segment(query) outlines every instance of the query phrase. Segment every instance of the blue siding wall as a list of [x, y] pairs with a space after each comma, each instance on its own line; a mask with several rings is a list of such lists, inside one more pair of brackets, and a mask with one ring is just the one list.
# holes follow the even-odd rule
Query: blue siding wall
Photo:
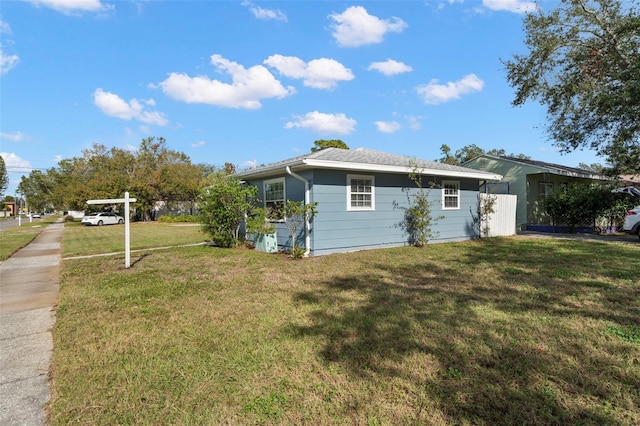
[[[298, 174], [310, 181], [311, 193], [311, 202], [318, 202], [318, 213], [311, 223], [311, 254], [315, 255], [387, 247], [408, 245], [408, 237], [399, 225], [405, 213], [403, 208], [409, 205], [408, 194], [415, 194], [418, 190], [406, 175], [322, 170], [315, 170]], [[441, 189], [428, 189], [434, 218], [442, 217], [435, 221], [432, 230], [436, 235], [430, 242], [458, 241], [475, 238], [472, 215], [477, 209], [479, 181], [471, 179], [444, 178], [444, 180], [460, 181], [460, 210], [442, 210]], [[375, 211], [347, 211], [347, 174], [358, 174], [375, 176]], [[304, 201], [304, 183], [283, 173], [280, 177], [285, 177], [285, 185], [286, 197], [291, 200]], [[288, 230], [283, 223], [276, 223], [279, 247], [288, 250], [291, 246], [291, 238]], [[260, 200], [264, 199], [262, 179], [246, 181], [258, 187]], [[443, 179], [439, 177], [424, 177], [425, 188], [430, 181], [440, 185]], [[300, 229], [296, 241], [297, 245], [304, 246], [304, 229]], [[402, 188], [411, 188], [408, 193]]]
[[[375, 174], [375, 211], [347, 211], [347, 202], [346, 181], [348, 172], [316, 170], [313, 175], [313, 201], [318, 201], [318, 213], [313, 222], [312, 255], [385, 247], [408, 245], [408, 237], [400, 226], [404, 213], [403, 207], [409, 206], [408, 195], [402, 188], [412, 188], [408, 194], [413, 194], [418, 190], [406, 175], [388, 174]], [[432, 202], [432, 217], [445, 216], [434, 223], [433, 230], [438, 235], [431, 241], [455, 241], [474, 238], [472, 211], [476, 212], [478, 188], [478, 180], [463, 180], [452, 178], [444, 180], [458, 180], [461, 186], [461, 206], [459, 210], [441, 210], [441, 189], [429, 189], [429, 198]], [[424, 181], [427, 188], [429, 180], [441, 185], [442, 178], [426, 177]], [[358, 174], [372, 175], [366, 172]]]

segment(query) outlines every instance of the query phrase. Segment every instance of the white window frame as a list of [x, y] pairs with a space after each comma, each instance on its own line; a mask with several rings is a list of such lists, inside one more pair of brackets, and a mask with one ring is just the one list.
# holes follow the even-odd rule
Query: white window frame
[[[375, 210], [375, 177], [372, 175], [365, 175], [347, 174], [346, 183], [346, 197], [347, 211], [371, 211]], [[352, 192], [352, 179], [362, 180], [366, 180], [371, 182], [371, 192]], [[360, 194], [365, 195], [370, 194], [371, 200], [371, 206], [353, 206], [352, 203], [352, 198], [351, 200], [353, 194]]]
[[[280, 178], [271, 179], [263, 181], [263, 193], [264, 197], [263, 203], [265, 208], [269, 208], [267, 203], [274, 203], [281, 202], [283, 205], [286, 201], [286, 181], [284, 177]], [[267, 185], [276, 183], [282, 183], [282, 198], [275, 199], [271, 200], [267, 200]], [[284, 216], [283, 218], [269, 219], [270, 221], [275, 222], [284, 222]]]
[[[442, 210], [460, 210], [460, 182], [451, 180], [442, 180]], [[447, 206], [447, 200], [451, 200], [456, 199], [456, 206]], [[455, 193], [449, 193], [447, 192], [455, 189]], [[456, 188], [451, 188], [453, 186]]]

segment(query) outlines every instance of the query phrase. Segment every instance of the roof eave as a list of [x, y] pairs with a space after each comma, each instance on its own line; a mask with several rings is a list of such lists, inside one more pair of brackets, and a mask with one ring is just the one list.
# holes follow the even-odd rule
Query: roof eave
[[[297, 170], [312, 169], [312, 168], [369, 172], [398, 173], [405, 174], [410, 174], [416, 170], [412, 167], [406, 166], [384, 165], [377, 164], [348, 162], [311, 159], [306, 158], [292, 163], [284, 163], [273, 166], [263, 168], [259, 170], [248, 170], [237, 173], [236, 176], [242, 178], [261, 178], [270, 176], [284, 172], [287, 166]], [[420, 168], [421, 174], [448, 177], [454, 177], [475, 179], [482, 180], [494, 180], [498, 181], [502, 179], [502, 175], [469, 169], [468, 171], [424, 168]]]
[[[307, 166], [315, 168], [338, 169], [358, 171], [365, 171], [408, 174], [416, 171], [413, 166], [405, 166], [385, 165], [365, 163], [343, 162], [311, 159], [307, 159], [303, 161]], [[503, 179], [501, 175], [493, 173], [472, 170], [466, 171], [441, 169], [423, 168], [418, 167], [422, 175], [432, 175], [450, 177], [460, 177], [473, 178], [481, 180], [498, 180]]]

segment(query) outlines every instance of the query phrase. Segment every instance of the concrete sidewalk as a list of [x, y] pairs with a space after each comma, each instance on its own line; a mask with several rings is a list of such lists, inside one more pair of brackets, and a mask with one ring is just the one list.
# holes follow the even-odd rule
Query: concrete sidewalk
[[52, 329], [55, 322], [55, 306], [58, 300], [58, 295], [61, 255], [61, 242], [65, 225], [61, 221], [48, 226], [26, 247], [22, 249], [0, 265], [0, 424], [5, 426], [14, 425], [43, 425], [47, 423], [45, 407], [50, 398], [49, 370], [53, 348]]

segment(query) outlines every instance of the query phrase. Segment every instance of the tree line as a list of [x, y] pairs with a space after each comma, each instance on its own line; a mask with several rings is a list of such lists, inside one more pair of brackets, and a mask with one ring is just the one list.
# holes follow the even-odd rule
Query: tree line
[[32, 211], [58, 210], [56, 211], [85, 210], [87, 199], [121, 198], [126, 190], [138, 199], [136, 204], [144, 220], [153, 220], [153, 208], [159, 200], [171, 207], [179, 204], [187, 208], [193, 207], [208, 175], [215, 171], [215, 167], [207, 164], [193, 164], [187, 154], [169, 149], [164, 138], [150, 137], [142, 140], [137, 150], [127, 150], [115, 147], [108, 149], [104, 145], [95, 143], [90, 149], [83, 150], [81, 156], [61, 160], [57, 166], [46, 171], [34, 170], [27, 176], [23, 176], [17, 190], [24, 196]]

